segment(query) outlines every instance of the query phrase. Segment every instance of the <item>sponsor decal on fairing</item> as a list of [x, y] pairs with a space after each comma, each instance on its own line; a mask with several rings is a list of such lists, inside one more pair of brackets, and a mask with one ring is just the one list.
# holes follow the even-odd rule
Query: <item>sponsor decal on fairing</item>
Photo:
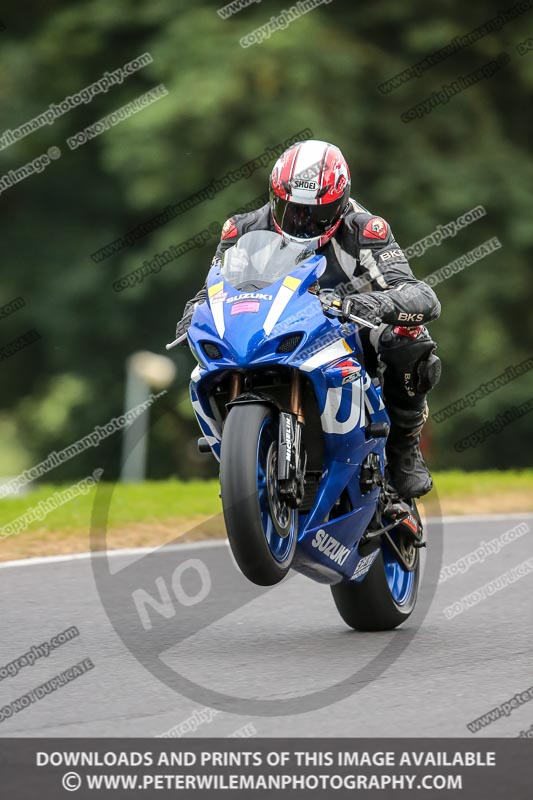
[[356, 567], [352, 576], [350, 580], [354, 580], [362, 577], [367, 574], [378, 555], [380, 551], [376, 550], [368, 555], [361, 558]]
[[338, 540], [327, 534], [323, 529], [319, 529], [310, 544], [321, 552], [333, 562], [342, 566], [350, 553], [350, 549], [341, 544]]

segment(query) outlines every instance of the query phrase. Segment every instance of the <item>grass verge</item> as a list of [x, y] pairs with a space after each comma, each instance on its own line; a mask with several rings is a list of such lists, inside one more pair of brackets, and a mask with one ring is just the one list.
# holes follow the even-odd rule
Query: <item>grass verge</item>
[[[126, 547], [159, 546], [173, 540], [190, 541], [224, 536], [218, 481], [196, 481], [186, 482], [171, 480], [134, 485], [120, 484], [106, 486], [111, 495], [107, 534], [107, 547], [111, 549]], [[0, 561], [43, 555], [83, 552], [90, 549], [89, 533], [95, 494], [94, 489], [54, 509], [40, 520], [33, 521], [17, 534], [5, 536], [5, 527], [58, 492], [65, 489], [64, 485], [45, 484], [23, 496], [0, 501]], [[435, 473], [434, 478], [436, 488], [421, 503], [424, 514], [479, 514], [525, 512], [533, 511], [533, 470], [465, 473], [458, 471]]]

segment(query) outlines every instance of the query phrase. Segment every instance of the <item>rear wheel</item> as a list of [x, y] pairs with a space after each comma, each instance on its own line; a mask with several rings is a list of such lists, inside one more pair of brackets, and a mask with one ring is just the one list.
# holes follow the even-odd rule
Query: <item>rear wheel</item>
[[[359, 582], [344, 581], [331, 587], [332, 594], [337, 608], [346, 624], [358, 631], [377, 631], [393, 629], [407, 620], [415, 608], [422, 566], [422, 549], [416, 549], [410, 541], [401, 533], [391, 531], [391, 535], [412, 571], [408, 571], [399, 563], [385, 537], [378, 546], [380, 551], [366, 576]], [[364, 550], [365, 555], [372, 551]]]
[[238, 565], [245, 576], [254, 583], [260, 585], [272, 585], [282, 580], [290, 569], [297, 542], [297, 513], [285, 503], [278, 491], [277, 473], [279, 420], [276, 412], [265, 404], [235, 405], [229, 414], [224, 427], [221, 451], [221, 492], [225, 524], [231, 548]]

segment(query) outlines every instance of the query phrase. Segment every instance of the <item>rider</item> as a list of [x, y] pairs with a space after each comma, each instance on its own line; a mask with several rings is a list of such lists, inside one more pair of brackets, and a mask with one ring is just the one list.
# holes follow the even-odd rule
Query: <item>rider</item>
[[[343, 300], [342, 311], [345, 316], [353, 314], [379, 326], [368, 335], [366, 328], [361, 330], [368, 370], [380, 373], [391, 428], [386, 447], [390, 474], [398, 493], [405, 498], [420, 497], [432, 488], [431, 476], [420, 450], [421, 431], [428, 414], [426, 395], [440, 378], [440, 360], [435, 354], [436, 346], [423, 324], [439, 318], [440, 303], [431, 287], [415, 278], [404, 255], [385, 220], [370, 213], [350, 196], [351, 180], [347, 163], [338, 147], [322, 141], [309, 140], [294, 144], [282, 154], [274, 166], [270, 178], [270, 202], [259, 209], [232, 217], [224, 224], [215, 259], [237, 242], [240, 236], [252, 230], [276, 231], [292, 242], [307, 246], [327, 258], [327, 269], [320, 281], [321, 289], [334, 289]], [[186, 305], [176, 331], [177, 338], [188, 330], [196, 305], [206, 300], [205, 286]]]

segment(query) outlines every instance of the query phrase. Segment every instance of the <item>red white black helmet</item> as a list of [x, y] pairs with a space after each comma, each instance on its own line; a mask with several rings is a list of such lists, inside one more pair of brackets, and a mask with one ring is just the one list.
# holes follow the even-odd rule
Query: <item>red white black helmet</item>
[[308, 140], [293, 145], [282, 154], [274, 166], [270, 178], [270, 201], [273, 220], [277, 231], [292, 242], [305, 245], [312, 250], [325, 244], [335, 233], [349, 206], [351, 182], [349, 168], [340, 150], [334, 145], [319, 140]]

